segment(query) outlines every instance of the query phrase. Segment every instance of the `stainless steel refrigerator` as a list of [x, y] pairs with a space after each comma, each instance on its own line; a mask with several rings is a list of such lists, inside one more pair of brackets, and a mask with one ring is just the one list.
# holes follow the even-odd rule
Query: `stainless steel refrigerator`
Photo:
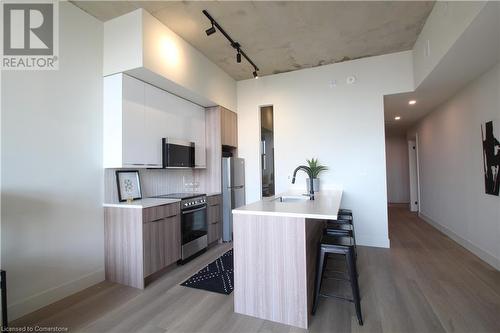
[[245, 166], [244, 159], [233, 157], [227, 157], [222, 159], [222, 183], [223, 205], [223, 241], [226, 242], [232, 241], [233, 220], [232, 219], [232, 209], [245, 205]]

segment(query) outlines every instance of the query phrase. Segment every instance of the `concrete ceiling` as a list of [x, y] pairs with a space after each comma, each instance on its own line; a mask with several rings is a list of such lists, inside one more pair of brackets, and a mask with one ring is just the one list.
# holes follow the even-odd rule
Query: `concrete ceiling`
[[210, 25], [208, 19], [201, 13], [205, 8], [234, 39], [239, 42], [244, 50], [260, 69], [259, 75], [266, 75], [329, 64], [341, 61], [407, 50], [411, 49], [433, 6], [434, 1], [347, 1], [343, 2], [325, 1], [237, 1], [233, 2], [203, 1], [71, 1], [76, 5], [100, 20], [105, 21], [139, 8], [145, 9], [199, 50], [236, 80], [252, 78], [252, 68], [244, 59], [241, 64], [236, 63], [235, 52], [220, 33], [206, 36], [205, 31]]
[[[431, 72], [417, 88], [414, 92], [390, 95], [384, 97], [386, 135], [399, 135], [403, 134], [421, 119], [451, 98], [465, 86], [500, 62], [500, 14], [500, 4], [496, 2], [491, 2], [483, 9]], [[416, 105], [409, 105], [408, 100], [417, 100]], [[401, 116], [400, 120], [396, 121], [394, 116]]]

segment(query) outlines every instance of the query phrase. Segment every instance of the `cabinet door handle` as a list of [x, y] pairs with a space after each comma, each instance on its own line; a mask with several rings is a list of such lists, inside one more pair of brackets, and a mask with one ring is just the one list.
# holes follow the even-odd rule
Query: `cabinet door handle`
[[175, 214], [171, 215], [164, 217], [149, 221], [149, 222], [153, 223], [154, 222], [159, 222], [166, 219], [172, 218], [178, 216], [178, 214]]
[[187, 211], [187, 210], [182, 212], [182, 214], [187, 214], [203, 210], [207, 209], [205, 208], [207, 207], [202, 207], [200, 208], [194, 209]]

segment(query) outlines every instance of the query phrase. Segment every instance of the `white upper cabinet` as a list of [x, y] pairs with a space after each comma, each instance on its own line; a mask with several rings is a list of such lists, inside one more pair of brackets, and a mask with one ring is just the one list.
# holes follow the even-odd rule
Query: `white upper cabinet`
[[104, 78], [104, 154], [103, 159], [105, 168], [120, 168], [124, 167], [147, 168], [162, 168], [162, 146], [161, 139], [167, 137], [195, 142], [195, 166], [202, 168], [206, 166], [205, 139], [205, 112], [204, 108], [146, 83], [123, 74], [117, 74]]
[[146, 167], [146, 153], [144, 150], [146, 143], [144, 134], [145, 130], [144, 124], [145, 120], [144, 95], [145, 95], [144, 83], [140, 81], [124, 75], [122, 82], [122, 166], [142, 166]]
[[195, 143], [195, 167], [203, 168], [206, 164], [205, 141], [205, 112], [204, 108], [181, 98], [150, 85], [146, 84], [145, 94], [146, 116], [146, 123], [147, 131], [154, 137], [180, 139]]
[[164, 95], [161, 90], [147, 84], [144, 84], [145, 88], [145, 97], [144, 101], [145, 111], [145, 129], [144, 133], [145, 139], [145, 144], [144, 149], [147, 155], [146, 159], [151, 163], [157, 163], [162, 167], [162, 144], [161, 140], [164, 136], [164, 129], [166, 125], [166, 119], [165, 112], [162, 108], [165, 102], [163, 97]]
[[205, 111], [203, 107], [199, 107], [192, 115], [190, 120], [191, 124], [191, 129], [192, 137], [191, 141], [195, 142], [195, 168], [206, 168], [206, 147], [205, 124]]

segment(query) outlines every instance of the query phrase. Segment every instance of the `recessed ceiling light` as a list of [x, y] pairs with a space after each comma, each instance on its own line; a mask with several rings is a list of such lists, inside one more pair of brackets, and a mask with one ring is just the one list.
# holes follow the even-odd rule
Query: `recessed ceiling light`
[[407, 103], [410, 105], [412, 105], [416, 104], [416, 100], [411, 100]]
[[397, 116], [393, 119], [398, 120], [402, 119], [401, 118], [400, 116]]

